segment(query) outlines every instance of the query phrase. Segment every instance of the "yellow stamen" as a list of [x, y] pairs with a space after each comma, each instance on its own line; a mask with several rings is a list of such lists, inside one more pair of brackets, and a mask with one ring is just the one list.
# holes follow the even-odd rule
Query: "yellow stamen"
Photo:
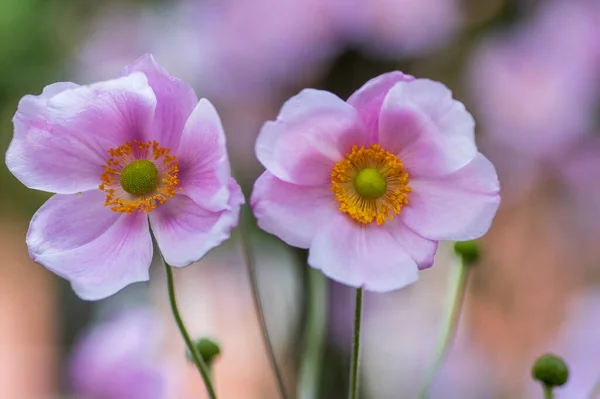
[[[106, 193], [105, 206], [116, 212], [122, 212], [130, 214], [136, 211], [145, 213], [150, 212], [160, 204], [164, 203], [175, 194], [177, 189], [181, 190], [178, 177], [179, 168], [177, 158], [170, 154], [170, 149], [161, 146], [155, 141], [141, 142], [134, 139], [132, 143], [128, 141], [119, 147], [108, 150], [110, 157], [104, 166], [104, 171], [100, 177], [101, 183], [98, 188]], [[146, 193], [144, 189], [138, 192], [128, 187], [124, 189], [121, 185], [121, 174], [126, 167], [134, 163], [139, 164], [141, 159], [153, 163], [158, 173], [158, 181], [154, 188]], [[147, 169], [154, 174], [154, 168]]]
[[408, 203], [408, 195], [412, 190], [408, 185], [408, 173], [404, 170], [402, 162], [393, 154], [374, 144], [368, 148], [355, 146], [344, 158], [335, 165], [331, 174], [332, 185], [331, 189], [340, 205], [339, 209], [347, 214], [360, 223], [365, 224], [375, 221], [378, 225], [382, 225], [387, 219], [393, 220], [395, 214], [400, 214], [402, 207]]

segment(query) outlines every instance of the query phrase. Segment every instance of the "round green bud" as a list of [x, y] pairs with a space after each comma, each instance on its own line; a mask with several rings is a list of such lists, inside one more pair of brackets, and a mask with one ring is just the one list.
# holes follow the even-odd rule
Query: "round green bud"
[[[221, 350], [219, 345], [213, 340], [208, 338], [202, 338], [193, 342], [195, 347], [206, 364], [210, 367], [214, 359], [221, 354]], [[193, 361], [193, 359], [191, 355], [188, 350], [187, 356], [188, 360]]]
[[354, 180], [354, 186], [357, 192], [363, 197], [371, 199], [375, 199], [379, 198], [385, 194], [387, 187], [387, 182], [378, 170], [374, 168], [366, 168], [359, 171]]
[[454, 251], [463, 258], [463, 261], [468, 264], [472, 264], [476, 262], [479, 258], [480, 254], [479, 250], [479, 246], [476, 240], [467, 241], [457, 242], [454, 245]]
[[158, 171], [154, 163], [144, 159], [137, 160], [129, 164], [122, 169], [120, 177], [120, 184], [124, 191], [135, 196], [140, 196], [151, 193], [156, 187], [159, 181]]
[[551, 354], [546, 354], [539, 357], [534, 364], [532, 368], [532, 375], [534, 379], [549, 387], [562, 386], [567, 382], [569, 373], [566, 363], [558, 356]]

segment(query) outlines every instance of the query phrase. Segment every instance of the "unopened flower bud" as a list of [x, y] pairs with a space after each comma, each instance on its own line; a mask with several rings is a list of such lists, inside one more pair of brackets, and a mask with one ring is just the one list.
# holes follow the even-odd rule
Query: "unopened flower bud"
[[[195, 347], [207, 366], [211, 366], [213, 361], [216, 357], [220, 355], [221, 351], [220, 347], [214, 340], [207, 338], [201, 338], [193, 342]], [[188, 350], [187, 356], [188, 360], [192, 361], [191, 355]]]
[[567, 382], [569, 373], [568, 368], [564, 360], [557, 356], [552, 354], [544, 354], [537, 359], [532, 368], [532, 375], [534, 379], [549, 387], [563, 386]]
[[478, 259], [480, 254], [479, 251], [479, 244], [474, 240], [468, 241], [456, 242], [454, 246], [454, 250], [458, 255], [462, 257], [463, 261], [467, 264], [471, 264], [475, 263]]

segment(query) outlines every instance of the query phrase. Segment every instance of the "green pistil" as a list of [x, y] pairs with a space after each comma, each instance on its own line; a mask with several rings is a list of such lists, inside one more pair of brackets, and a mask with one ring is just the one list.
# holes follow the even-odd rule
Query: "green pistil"
[[384, 178], [378, 170], [374, 168], [366, 168], [359, 171], [354, 180], [354, 186], [357, 192], [363, 197], [370, 199], [375, 199], [379, 198], [385, 194], [387, 186], [386, 180]]
[[120, 180], [120, 184], [124, 191], [133, 195], [138, 196], [149, 194], [155, 189], [159, 182], [158, 171], [154, 163], [144, 159], [142, 160], [136, 160], [128, 165], [121, 171]]

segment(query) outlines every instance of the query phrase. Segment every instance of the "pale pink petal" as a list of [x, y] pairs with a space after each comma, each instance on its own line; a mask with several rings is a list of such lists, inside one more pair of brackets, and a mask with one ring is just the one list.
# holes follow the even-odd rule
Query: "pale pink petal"
[[28, 99], [35, 100], [39, 103], [45, 105], [45, 101], [38, 101], [41, 99], [47, 99], [51, 98], [60, 93], [66, 90], [74, 89], [80, 87], [78, 84], [70, 82], [59, 82], [48, 85], [44, 88], [41, 95], [39, 96], [28, 95], [24, 96], [22, 100]]
[[338, 210], [339, 206], [334, 197], [329, 184], [317, 186], [300, 186], [280, 180], [267, 171], [260, 176], [255, 183], [251, 199], [253, 212], [258, 221], [258, 225], [264, 230], [275, 235], [291, 246], [303, 248], [308, 248], [318, 229], [332, 217]]
[[416, 262], [420, 270], [433, 266], [435, 253], [436, 254], [439, 243], [438, 241], [429, 240], [424, 238], [415, 232], [403, 223], [398, 216], [394, 220], [385, 222], [384, 226], [415, 262]]
[[381, 109], [385, 98], [389, 90], [397, 83], [403, 81], [409, 81], [414, 80], [414, 77], [404, 74], [399, 71], [388, 72], [370, 80], [359, 89], [351, 95], [347, 102], [357, 110], [366, 127], [369, 134], [377, 135], [379, 127], [379, 121]]
[[62, 277], [70, 281], [74, 290], [81, 299], [92, 300], [102, 299], [115, 293], [131, 283], [149, 280], [149, 269], [152, 257], [152, 243], [149, 231], [147, 217], [143, 214], [135, 213], [131, 215], [116, 213], [104, 206], [105, 193], [96, 190], [72, 195], [55, 195], [43, 205], [33, 217], [27, 237], [28, 248], [32, 259]]
[[375, 224], [363, 225], [357, 223], [347, 215], [340, 212], [328, 220], [326, 225], [319, 229], [311, 244], [308, 262], [311, 266], [321, 270], [327, 276], [341, 283], [356, 287], [363, 287], [368, 290], [383, 292], [401, 288], [418, 280], [418, 266], [405, 250], [390, 234], [386, 229]]
[[48, 100], [53, 97], [64, 91], [78, 88], [80, 85], [70, 82], [56, 82], [45, 87], [40, 95], [25, 95], [20, 101], [18, 107], [18, 111], [15, 117], [15, 123], [22, 121], [16, 117], [19, 115], [27, 115], [28, 119], [25, 123], [33, 123], [35, 122], [43, 124], [45, 120], [44, 118]]
[[103, 167], [109, 156], [107, 151], [133, 139], [144, 139], [153, 117], [155, 98], [143, 74], [134, 74], [127, 77], [86, 86], [74, 87], [68, 84], [48, 88], [37, 100], [31, 96], [24, 97], [13, 120], [15, 128], [14, 136], [6, 155], [6, 163], [9, 169], [22, 183], [31, 188], [64, 194], [69, 194], [98, 188]]
[[148, 83], [155, 94], [157, 100], [155, 118], [152, 127], [152, 139], [157, 140], [163, 146], [175, 151], [178, 147], [183, 128], [188, 118], [198, 101], [197, 97], [191, 86], [179, 79], [172, 76], [162, 67], [158, 65], [151, 54], [145, 54], [132, 64], [125, 68], [121, 75], [128, 75], [135, 72], [143, 72], [147, 77]]
[[315, 185], [324, 184], [329, 180], [333, 165], [350, 152], [353, 145], [368, 145], [369, 143], [364, 127], [355, 109], [336, 96], [328, 92], [311, 89], [306, 89], [285, 103], [280, 112], [276, 121], [269, 121], [262, 128], [256, 142], [256, 153], [259, 160], [271, 173], [280, 179], [293, 183], [305, 185]]
[[397, 83], [389, 92], [383, 104], [381, 112], [379, 134], [379, 143], [388, 151], [397, 154], [404, 164], [410, 176], [434, 176], [453, 172], [463, 167], [475, 157], [477, 150], [474, 139], [474, 120], [466, 110], [463, 104], [453, 99], [451, 91], [442, 84], [425, 79], [418, 79], [413, 81]]
[[228, 208], [218, 212], [210, 211], [200, 206], [190, 198], [184, 195], [177, 195], [155, 210], [150, 214], [151, 226], [159, 247], [167, 263], [172, 266], [183, 267], [199, 260], [211, 249], [216, 247], [229, 238], [233, 228], [237, 225], [241, 206], [244, 202], [244, 198], [240, 188], [232, 178], [229, 184], [230, 195]]
[[500, 202], [499, 191], [499, 184], [494, 167], [483, 155], [478, 154], [474, 160], [462, 169], [449, 175], [428, 179], [424, 178], [414, 179], [409, 183], [413, 190], [408, 197], [409, 203], [402, 208], [401, 221], [420, 235], [431, 240], [453, 240], [457, 241], [475, 239], [486, 233], [490, 226]]
[[201, 99], [186, 123], [177, 155], [179, 162], [179, 177], [182, 189], [181, 193], [191, 198], [199, 205], [208, 210], [219, 211], [227, 207], [229, 196], [228, 184], [230, 176], [230, 165], [227, 153], [225, 136], [219, 115], [211, 103], [205, 99]]

